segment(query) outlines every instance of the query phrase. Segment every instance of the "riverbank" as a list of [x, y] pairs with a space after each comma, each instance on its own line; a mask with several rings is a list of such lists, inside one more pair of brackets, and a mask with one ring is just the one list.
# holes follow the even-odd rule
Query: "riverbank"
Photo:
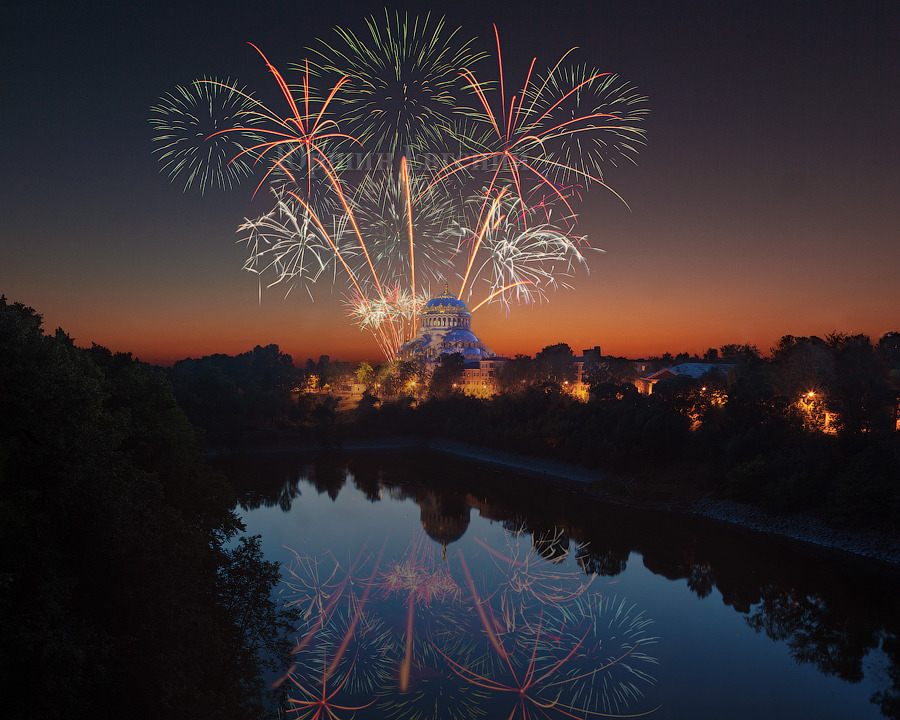
[[[648, 505], [677, 512], [685, 512], [759, 532], [771, 534], [900, 566], [900, 537], [873, 532], [843, 530], [831, 527], [822, 518], [810, 513], [786, 515], [772, 515], [757, 507], [725, 500], [716, 500], [706, 497], [697, 500], [681, 497], [672, 497], [662, 505], [658, 502], [647, 503], [633, 496], [624, 501], [621, 496], [609, 500], [635, 506]], [[602, 486], [611, 479], [608, 473], [593, 471], [576, 465], [526, 456], [445, 440], [431, 440], [426, 444], [429, 449], [538, 474], [591, 484], [598, 488], [597, 496], [604, 497]]]
[[315, 443], [262, 444], [233, 451], [210, 451], [210, 455], [241, 453], [286, 453], [328, 450], [347, 451], [427, 449], [542, 476], [590, 485], [592, 494], [606, 501], [637, 507], [647, 507], [696, 515], [757, 532], [761, 532], [900, 566], [900, 536], [873, 532], [844, 530], [831, 527], [822, 518], [810, 513], [772, 515], [755, 506], [706, 497], [693, 498], [674, 492], [670, 485], [649, 495], [636, 485], [633, 493], [631, 482], [614, 478], [608, 473], [568, 463], [492, 449], [444, 439], [431, 439], [425, 442], [421, 438], [400, 436], [374, 439], [346, 439], [327, 448]]

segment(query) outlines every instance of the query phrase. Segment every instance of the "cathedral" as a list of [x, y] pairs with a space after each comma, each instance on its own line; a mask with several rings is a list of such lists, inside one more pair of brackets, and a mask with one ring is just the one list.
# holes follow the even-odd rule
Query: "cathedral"
[[430, 364], [436, 364], [441, 354], [461, 353], [467, 363], [493, 358], [496, 354], [471, 331], [471, 313], [464, 302], [446, 290], [427, 302], [420, 314], [419, 330], [415, 338], [401, 347], [398, 353], [399, 359], [407, 361], [421, 359]]

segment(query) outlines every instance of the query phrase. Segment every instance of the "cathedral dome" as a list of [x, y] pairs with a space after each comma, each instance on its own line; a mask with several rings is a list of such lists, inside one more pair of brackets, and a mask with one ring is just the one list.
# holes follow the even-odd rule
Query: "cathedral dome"
[[471, 315], [470, 311], [464, 302], [445, 289], [445, 291], [431, 299], [426, 303], [421, 313], [423, 315], [458, 314]]
[[471, 332], [471, 313], [464, 302], [445, 289], [442, 293], [429, 300], [419, 313], [419, 325], [416, 337], [401, 347], [397, 356], [403, 360], [412, 360], [418, 358], [432, 364], [437, 363], [441, 354], [460, 352], [467, 362], [494, 357], [494, 352]]

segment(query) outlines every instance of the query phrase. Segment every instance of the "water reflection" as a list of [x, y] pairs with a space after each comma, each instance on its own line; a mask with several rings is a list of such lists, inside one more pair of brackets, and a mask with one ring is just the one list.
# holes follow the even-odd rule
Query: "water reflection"
[[[307, 578], [291, 590], [310, 612], [298, 643], [320, 623], [298, 655], [297, 668], [285, 678], [321, 695], [341, 686], [332, 699], [343, 707], [336, 716], [381, 717], [482, 717], [499, 713], [551, 717], [586, 711], [620, 714], [651, 710], [640, 704], [655, 675], [648, 619], [632, 601], [616, 595], [613, 584], [636, 562], [655, 575], [686, 586], [695, 597], [732, 608], [744, 626], [784, 646], [795, 661], [848, 683], [872, 682], [872, 671], [880, 671], [880, 688], [866, 697], [885, 717], [900, 718], [900, 658], [897, 574], [884, 568], [683, 517], [607, 506], [592, 499], [582, 486], [554, 485], [485, 468], [434, 461], [433, 457], [362, 456], [348, 459], [268, 459], [265, 473], [260, 472], [260, 458], [230, 463], [229, 473], [238, 480], [243, 508], [278, 507], [287, 512], [301, 497], [300, 477], [334, 501], [345, 487], [355, 487], [373, 504], [389, 498], [416, 502], [423, 534], [405, 549], [383, 551], [371, 544], [357, 560], [310, 556], [297, 548], [295, 575]], [[492, 545], [472, 536], [466, 552], [460, 552], [472, 522], [472, 512], [509, 530], [507, 546]], [[594, 638], [594, 628], [609, 628], [612, 616], [641, 632], [627, 657], [612, 648], [630, 637], [622, 625], [614, 637]], [[347, 710], [368, 703], [365, 687], [386, 695], [364, 710]], [[600, 673], [606, 662], [619, 677]], [[320, 581], [308, 579], [314, 568]]]
[[568, 572], [533, 553], [524, 536], [511, 536], [505, 548], [494, 548], [480, 541], [483, 550], [466, 557], [462, 550], [448, 558], [433, 541], [421, 532], [399, 556], [366, 548], [345, 567], [329, 552], [316, 556], [294, 549], [283, 587], [286, 604], [302, 609], [304, 621], [294, 651], [295, 661], [277, 683], [288, 683], [291, 708], [301, 717], [340, 717], [341, 712], [377, 711], [378, 716], [434, 718], [495, 716], [561, 718], [624, 714], [633, 705], [642, 713], [643, 688], [654, 684], [652, 669], [657, 660], [647, 651], [657, 640], [649, 632], [652, 621], [625, 599], [604, 594], [593, 580], [576, 569]]

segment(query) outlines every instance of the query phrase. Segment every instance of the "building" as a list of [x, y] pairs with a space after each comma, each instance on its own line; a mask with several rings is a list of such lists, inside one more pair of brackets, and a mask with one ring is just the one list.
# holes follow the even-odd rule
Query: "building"
[[466, 363], [463, 373], [461, 390], [467, 395], [483, 398], [488, 398], [499, 392], [497, 380], [497, 374], [506, 362], [508, 358], [493, 357]]
[[420, 359], [431, 365], [437, 364], [441, 354], [461, 353], [467, 363], [495, 358], [495, 353], [471, 331], [471, 313], [464, 302], [445, 289], [444, 292], [428, 301], [419, 315], [419, 329], [415, 338], [401, 347], [398, 353], [399, 359], [407, 361]]
[[718, 373], [724, 377], [728, 375], [733, 366], [726, 363], [683, 363], [678, 365], [664, 368], [658, 371], [642, 377], [634, 381], [641, 394], [649, 395], [653, 393], [653, 386], [662, 380], [670, 379], [684, 374], [697, 380], [703, 375], [712, 371]]

